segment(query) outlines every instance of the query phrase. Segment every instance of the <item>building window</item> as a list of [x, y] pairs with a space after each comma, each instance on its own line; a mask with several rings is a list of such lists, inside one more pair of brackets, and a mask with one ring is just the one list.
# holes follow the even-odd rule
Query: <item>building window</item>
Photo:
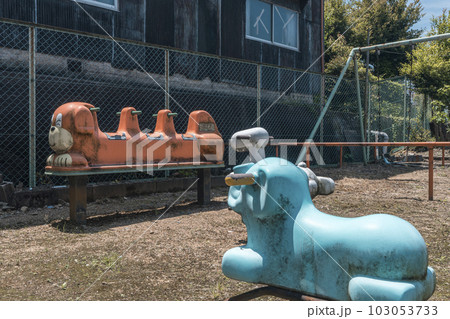
[[246, 37], [250, 39], [256, 40], [281, 46], [292, 49], [298, 50], [298, 12], [283, 7], [258, 0], [246, 0]]
[[261, 1], [255, 0], [247, 0], [246, 16], [247, 24], [247, 36], [253, 38], [267, 42], [272, 42], [272, 15], [271, 13], [272, 9], [270, 4]]
[[298, 49], [298, 14], [294, 11], [275, 5], [273, 5], [273, 19], [274, 23], [273, 32], [273, 42], [282, 45]]
[[72, 0], [81, 3], [89, 4], [92, 5], [108, 9], [114, 10], [118, 10], [118, 0]]

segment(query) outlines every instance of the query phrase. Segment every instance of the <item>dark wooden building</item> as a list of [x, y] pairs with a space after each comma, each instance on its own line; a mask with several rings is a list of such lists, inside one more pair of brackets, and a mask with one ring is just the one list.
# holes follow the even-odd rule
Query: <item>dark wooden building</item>
[[[24, 0], [0, 0], [0, 29], [0, 99], [6, 109], [13, 109], [20, 117], [11, 116], [11, 112], [0, 112], [0, 122], [9, 129], [0, 131], [0, 170], [10, 181], [27, 183], [30, 172], [29, 142], [31, 138], [29, 120], [23, 120], [30, 111], [29, 88], [35, 88], [36, 132], [36, 170], [44, 181], [43, 173], [46, 158], [51, 152], [48, 143], [49, 121], [56, 106], [71, 101], [85, 101], [102, 109], [101, 126], [103, 131], [116, 131], [118, 122], [115, 113], [125, 106], [132, 105], [143, 112], [139, 120], [142, 128], [154, 128], [153, 114], [165, 106], [180, 114], [176, 122], [178, 132], [185, 131], [188, 118], [186, 114], [200, 108], [209, 112], [216, 121], [225, 140], [235, 132], [259, 124], [278, 138], [306, 138], [314, 125], [322, 86], [322, 76], [275, 67], [271, 65], [305, 70], [316, 60], [310, 71], [321, 72], [322, 32], [323, 0]], [[29, 80], [30, 34], [35, 34], [35, 80]], [[29, 23], [50, 28], [29, 28], [14, 21]], [[167, 83], [172, 99], [168, 99], [161, 88]], [[285, 99], [270, 107], [282, 92], [286, 92]], [[137, 42], [112, 41], [104, 35]], [[80, 32], [103, 35], [99, 37], [79, 35]], [[247, 61], [268, 64], [258, 67], [253, 63], [243, 63], [239, 61]], [[258, 112], [266, 114], [256, 123]], [[260, 100], [257, 93], [258, 82], [261, 88]], [[51, 28], [77, 32], [57, 32]], [[187, 52], [178, 52], [167, 48], [181, 49]], [[292, 154], [292, 160], [296, 160], [297, 154]], [[211, 56], [190, 53], [200, 52]], [[325, 123], [326, 130], [332, 125]]]
[[[305, 69], [320, 56], [323, 46], [323, 0], [146, 0], [1, 0], [0, 5], [0, 17], [68, 29], [101, 34], [109, 33], [113, 37], [139, 41], [193, 51], [301, 69]], [[310, 70], [320, 72], [322, 64], [320, 60]], [[102, 28], [97, 25], [94, 19], [100, 24]]]

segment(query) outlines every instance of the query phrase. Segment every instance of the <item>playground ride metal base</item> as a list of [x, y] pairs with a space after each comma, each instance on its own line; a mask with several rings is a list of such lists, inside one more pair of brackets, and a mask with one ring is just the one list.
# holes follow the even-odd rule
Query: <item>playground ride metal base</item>
[[283, 299], [291, 301], [326, 301], [325, 299], [321, 299], [314, 297], [302, 294], [302, 293], [285, 289], [271, 286], [266, 286], [264, 287], [260, 287], [244, 293], [228, 298], [227, 301], [247, 301], [258, 298], [264, 296], [272, 296]]

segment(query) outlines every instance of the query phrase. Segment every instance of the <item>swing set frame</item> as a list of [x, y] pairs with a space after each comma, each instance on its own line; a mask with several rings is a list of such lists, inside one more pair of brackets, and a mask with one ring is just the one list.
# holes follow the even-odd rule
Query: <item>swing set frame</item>
[[[352, 49], [335, 85], [328, 98], [315, 125], [308, 138], [307, 141], [311, 141], [313, 140], [334, 97], [340, 84], [343, 79], [346, 72], [349, 67], [352, 59], [354, 63], [354, 69], [356, 84], [358, 106], [360, 123], [360, 128], [361, 140], [365, 142], [365, 136], [363, 119], [362, 104], [358, 72], [357, 53], [363, 53], [371, 51], [398, 47], [401, 46], [411, 46], [419, 43], [442, 40], [449, 39], [450, 37], [450, 32], [442, 34], [418, 38], [373, 45], [364, 47], [357, 47]], [[367, 157], [368, 151], [363, 151], [363, 158], [364, 164], [367, 164]]]

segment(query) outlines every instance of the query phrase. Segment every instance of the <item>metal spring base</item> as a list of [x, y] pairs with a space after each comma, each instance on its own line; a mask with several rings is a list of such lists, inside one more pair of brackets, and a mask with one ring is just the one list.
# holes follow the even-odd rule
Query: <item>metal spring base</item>
[[302, 293], [284, 289], [271, 286], [267, 286], [265, 287], [261, 287], [229, 298], [227, 301], [246, 301], [254, 299], [259, 297], [268, 295], [269, 296], [273, 296], [284, 299], [292, 301], [324, 301], [326, 300], [304, 295]]

